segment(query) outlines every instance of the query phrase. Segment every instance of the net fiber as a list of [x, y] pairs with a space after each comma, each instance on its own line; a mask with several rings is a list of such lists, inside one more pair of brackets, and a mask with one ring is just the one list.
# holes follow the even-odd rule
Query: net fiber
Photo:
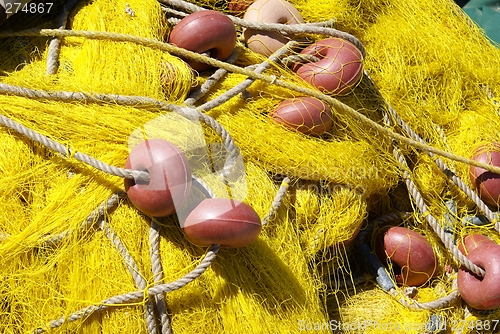
[[[454, 240], [475, 231], [500, 241], [494, 220], [482, 226], [460, 223], [461, 219], [483, 213], [474, 202], [434, 164], [438, 156], [470, 189], [469, 165], [459, 158], [469, 159], [479, 144], [500, 140], [500, 49], [491, 44], [452, 1], [290, 0], [307, 23], [328, 22], [327, 27], [356, 36], [365, 48], [363, 80], [347, 95], [332, 98], [304, 82], [280, 61], [270, 61], [265, 71], [251, 72], [266, 59], [250, 51], [239, 38], [233, 63], [212, 63], [229, 71], [197, 99], [186, 100], [200, 85], [210, 83], [213, 70], [195, 75], [179, 56], [184, 51], [162, 44], [182, 15], [171, 14], [194, 5], [234, 15], [236, 23], [243, 12], [229, 9], [227, 1], [181, 1], [98, 0], [78, 2], [69, 15], [65, 31], [43, 31], [56, 28], [64, 2], [56, 1], [50, 15], [16, 14], [0, 30], [0, 114], [66, 147], [66, 155], [4, 126], [0, 127], [0, 333], [292, 333], [304, 331], [328, 333], [342, 324], [345, 333], [424, 333], [445, 323], [448, 332], [472, 333], [496, 324], [500, 311], [477, 312], [458, 297], [438, 305], [432, 303], [453, 293], [459, 260], [437, 231], [442, 228]], [[223, 165], [232, 141], [205, 118], [200, 117], [201, 130], [192, 130], [197, 123], [184, 117], [166, 117], [186, 107], [196, 107], [227, 130], [242, 158], [229, 192], [252, 206], [266, 222], [258, 239], [242, 249], [200, 248], [186, 241], [175, 215], [158, 219], [141, 214], [124, 195], [123, 179], [79, 160], [74, 152], [82, 152], [110, 166], [122, 167], [137, 138], [164, 138], [176, 143], [191, 161], [198, 161], [200, 142], [210, 147], [214, 160]], [[362, 224], [369, 238], [385, 224], [400, 224], [421, 233], [431, 244], [439, 261], [435, 276], [423, 286], [411, 290], [395, 286], [389, 291], [378, 285], [352, 240]], [[278, 125], [268, 114], [284, 99], [306, 95], [320, 97], [333, 108], [332, 129], [321, 136], [307, 136]], [[228, 191], [211, 172], [210, 166], [200, 163], [198, 174], [218, 196]], [[59, 34], [60, 44], [56, 74], [47, 75], [50, 36]], [[408, 174], [421, 194], [425, 213], [402, 181]], [[249, 87], [222, 103], [209, 104], [246, 80]], [[296, 36], [299, 48], [325, 37], [317, 32]], [[400, 219], [371, 225], [366, 223], [397, 211]], [[396, 146], [407, 160], [404, 166], [392, 152]], [[411, 136], [400, 123], [406, 124], [420, 139]], [[423, 148], [446, 153], [431, 156]], [[436, 217], [438, 228], [429, 223], [428, 216]], [[393, 268], [388, 267], [389, 279], [394, 280]], [[184, 277], [189, 282], [169, 285]], [[297, 55], [298, 50], [289, 48], [288, 55]], [[242, 26], [237, 24], [238, 37], [242, 35]]]

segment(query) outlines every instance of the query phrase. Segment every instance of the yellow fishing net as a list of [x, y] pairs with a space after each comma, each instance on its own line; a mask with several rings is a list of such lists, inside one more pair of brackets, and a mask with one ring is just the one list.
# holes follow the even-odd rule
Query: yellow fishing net
[[[468, 159], [479, 144], [499, 140], [500, 52], [452, 1], [291, 0], [307, 23], [321, 23], [357, 37], [366, 50], [363, 79], [347, 96], [329, 97], [302, 80], [280, 61], [274, 62], [261, 74], [252, 70], [267, 59], [249, 50], [239, 38], [233, 63], [212, 63], [228, 71], [201, 97], [188, 103], [192, 93], [212, 80], [213, 71], [195, 74], [181, 58], [195, 57], [164, 42], [180, 17], [175, 11], [193, 12], [194, 5], [242, 17], [243, 11], [231, 10], [227, 1], [182, 1], [98, 0], [75, 2], [64, 30], [56, 30], [65, 2], [57, 0], [43, 15], [19, 12], [0, 27], [0, 115], [48, 139], [30, 136], [13, 126], [0, 126], [0, 333], [284, 333], [311, 332], [418, 333], [439, 331], [468, 333], [494, 329], [500, 311], [473, 311], [458, 297], [437, 306], [421, 307], [452, 294], [459, 262], [427, 220], [431, 215], [452, 239], [477, 231], [499, 241], [494, 221], [480, 226], [460, 222], [482, 212], [434, 163], [438, 157], [470, 187]], [[152, 218], [140, 213], [124, 194], [123, 177], [92, 167], [75, 153], [79, 151], [110, 166], [123, 167], [131, 148], [145, 138], [164, 138], [177, 144], [191, 161], [198, 161], [200, 147], [209, 147], [215, 165], [224, 166], [227, 140], [220, 131], [196, 118], [185, 117], [187, 107], [213, 118], [231, 136], [240, 158], [232, 184], [221, 184], [207, 164], [200, 163], [196, 172], [218, 197], [232, 196], [250, 204], [264, 221], [260, 237], [246, 248], [214, 250], [193, 245], [184, 236], [177, 217]], [[424, 235], [437, 255], [438, 269], [434, 278], [417, 289], [383, 288], [363, 261], [364, 255], [352, 240], [360, 232], [371, 237], [369, 222], [397, 211], [388, 223], [406, 226]], [[306, 95], [320, 97], [333, 108], [333, 128], [322, 136], [306, 136], [275, 123], [268, 115], [280, 101]], [[249, 78], [254, 81], [245, 90], [215, 107], [204, 107]], [[426, 210], [411, 200], [403, 180], [409, 175], [422, 196]], [[318, 33], [300, 35], [299, 47], [324, 37]], [[201, 267], [205, 269], [189, 282], [170, 285]], [[406, 166], [392, 153], [395, 146], [405, 158]], [[404, 131], [404, 122], [420, 139]], [[60, 45], [54, 50], [50, 46], [56, 38]], [[236, 24], [239, 37], [243, 27]]]

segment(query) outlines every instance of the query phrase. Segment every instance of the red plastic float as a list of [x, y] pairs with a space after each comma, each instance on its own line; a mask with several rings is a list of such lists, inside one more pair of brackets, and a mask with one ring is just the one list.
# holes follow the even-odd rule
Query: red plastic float
[[150, 139], [139, 144], [132, 149], [125, 163], [125, 168], [130, 169], [146, 171], [149, 173], [150, 179], [149, 183], [139, 183], [129, 179], [125, 179], [125, 189], [130, 200], [139, 210], [148, 215], [158, 217], [170, 215], [175, 212], [175, 206], [180, 207], [188, 197], [191, 186], [191, 171], [187, 160], [183, 153], [178, 147], [171, 143], [163, 140], [155, 139]]
[[[500, 206], [500, 175], [475, 166], [470, 166], [470, 178], [472, 183], [478, 192], [479, 197], [488, 205], [496, 206]], [[478, 147], [472, 160], [500, 167], [500, 143], [492, 143], [491, 145]]]
[[[233, 22], [224, 14], [213, 10], [203, 10], [191, 14], [182, 19], [173, 29], [170, 35], [169, 42], [184, 49], [199, 53], [209, 53], [210, 57], [222, 60], [227, 59], [232, 53], [236, 43], [236, 29]], [[198, 71], [208, 70], [212, 67], [207, 64], [190, 60], [185, 61], [194, 69]]]
[[320, 135], [329, 130], [332, 124], [332, 112], [329, 106], [320, 100], [312, 97], [299, 97], [282, 101], [271, 114], [271, 117], [277, 122], [291, 129], [298, 131], [307, 135]]
[[262, 227], [260, 218], [253, 208], [246, 203], [235, 200], [220, 198], [211, 198], [203, 200], [186, 218], [182, 228], [187, 239], [194, 244], [201, 246], [206, 246], [214, 244], [218, 244], [224, 248], [244, 247], [253, 242], [259, 235]]
[[485, 276], [481, 278], [469, 271], [465, 267], [461, 267], [458, 272], [457, 279], [458, 291], [465, 302], [470, 306], [479, 310], [491, 310], [500, 307], [500, 244], [484, 242], [476, 248], [470, 251], [467, 258], [485, 271]]
[[230, 12], [237, 16], [242, 15], [255, 0], [230, 0], [228, 4], [228, 8]]
[[470, 234], [464, 237], [458, 244], [458, 248], [463, 254], [467, 255], [473, 250], [481, 246], [481, 247], [486, 244], [496, 244], [494, 241], [487, 237], [481, 234], [479, 234], [473, 233], [475, 234]]
[[305, 63], [297, 63], [292, 66], [292, 70], [297, 73], [297, 75], [323, 92], [335, 95], [341, 95], [349, 93], [359, 82], [363, 73], [363, 57], [360, 50], [353, 44], [341, 38], [328, 38], [317, 42], [305, 48], [300, 54], [305, 55], [316, 56], [319, 60], [315, 62]]
[[354, 241], [361, 230], [362, 223], [361, 222], [353, 234], [349, 239], [342, 241], [344, 242], [339, 243], [339, 245], [343, 245], [344, 247], [349, 245]]
[[409, 286], [418, 286], [427, 282], [435, 273], [437, 266], [437, 258], [429, 242], [420, 234], [410, 229], [403, 227], [391, 227], [384, 232], [379, 238], [376, 250], [378, 257], [383, 261], [392, 262], [395, 274], [395, 279], [398, 284]]
[[[304, 23], [302, 16], [292, 4], [284, 0], [258, 0], [249, 6], [243, 18], [244, 20], [254, 22], [284, 24], [295, 24]], [[287, 43], [290, 39], [277, 32], [265, 31], [248, 28], [244, 30], [244, 37], [247, 44], [248, 48], [257, 53], [265, 56], [269, 56]]]

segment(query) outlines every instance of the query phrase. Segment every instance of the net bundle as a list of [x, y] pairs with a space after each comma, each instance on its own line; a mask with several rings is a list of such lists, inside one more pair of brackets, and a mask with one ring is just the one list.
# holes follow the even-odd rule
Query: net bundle
[[[480, 233], [500, 242], [495, 211], [478, 199], [469, 174], [476, 148], [499, 140], [499, 50], [451, 1], [290, 1], [306, 23], [281, 27], [290, 42], [267, 58], [249, 49], [242, 35], [249, 25], [243, 18], [246, 4], [222, 1], [94, 1], [58, 1], [42, 15], [19, 12], [0, 28], [0, 174], [1, 219], [0, 230], [0, 330], [4, 333], [72, 333], [294, 333], [304, 331], [327, 333], [340, 329], [351, 333], [435, 332], [442, 328], [463, 333], [494, 329], [499, 310], [478, 311], [470, 307], [457, 293], [456, 273], [462, 265], [484, 276], [484, 272], [457, 250], [458, 241], [470, 233]], [[182, 213], [157, 218], [141, 213], [125, 193], [124, 179], [141, 178], [145, 173], [123, 169], [132, 147], [145, 140], [155, 138], [171, 141], [185, 153], [201, 190], [213, 197], [231, 197], [248, 203], [262, 219], [262, 230], [257, 240], [242, 248], [199, 247], [189, 242], [181, 229]], [[301, 50], [315, 42], [330, 37], [348, 38], [363, 52], [363, 77], [348, 93], [337, 96], [321, 91], [297, 76], [288, 63], [297, 61]], [[396, 284], [396, 268], [376, 261], [377, 233], [392, 225], [407, 227], [425, 236], [436, 256], [436, 273], [421, 286], [410, 288]], [[231, 57], [222, 61], [167, 43], [172, 30], [184, 16], [204, 9], [222, 12], [234, 22], [238, 38]], [[331, 129], [319, 135], [307, 135], [278, 124], [271, 114], [284, 99], [316, 97], [331, 108]], [[210, 70], [195, 72], [185, 62], [189, 59], [210, 64]]]

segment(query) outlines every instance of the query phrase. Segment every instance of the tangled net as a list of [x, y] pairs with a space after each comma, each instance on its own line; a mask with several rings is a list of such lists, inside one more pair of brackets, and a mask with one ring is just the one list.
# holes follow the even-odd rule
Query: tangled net
[[[18, 13], [0, 32], [0, 124], [0, 161], [2, 214], [0, 228], [0, 330], [4, 333], [32, 332], [139, 333], [293, 333], [305, 330], [378, 333], [399, 331], [418, 333], [442, 330], [465, 333], [494, 329], [499, 310], [480, 311], [469, 308], [456, 289], [457, 268], [463, 266], [480, 277], [486, 273], [457, 250], [458, 240], [475, 231], [500, 242], [498, 216], [476, 194], [468, 176], [470, 164], [498, 173], [498, 168], [470, 160], [475, 146], [499, 140], [499, 52], [451, 1], [292, 1], [307, 23], [294, 25], [252, 23], [241, 19], [243, 12], [225, 2], [164, 0], [158, 1], [57, 1], [49, 14]], [[198, 190], [212, 197], [234, 197], [249, 203], [263, 219], [260, 239], [241, 249], [200, 248], [186, 241], [176, 215], [156, 219], [140, 213], [123, 192], [123, 179], [147, 179], [147, 173], [122, 168], [130, 149], [142, 139], [161, 138], [177, 144], [195, 167]], [[230, 16], [240, 37], [245, 27], [281, 32], [291, 41], [267, 58], [250, 51], [240, 38], [230, 58], [222, 61], [166, 44], [169, 32], [185, 15], [203, 9], [214, 9]], [[297, 77], [287, 64], [304, 60], [299, 50], [324, 37], [339, 37], [354, 43], [364, 55], [362, 81], [347, 95], [332, 97]], [[423, 234], [437, 255], [437, 272], [423, 287], [405, 288], [395, 284], [393, 267], [384, 267], [373, 251], [377, 234], [387, 225], [402, 225]], [[317, 97], [332, 109], [332, 129], [319, 136], [307, 136], [278, 124], [268, 115], [282, 100], [305, 96]], [[190, 59], [209, 64], [213, 70], [196, 74], [180, 59]]]

